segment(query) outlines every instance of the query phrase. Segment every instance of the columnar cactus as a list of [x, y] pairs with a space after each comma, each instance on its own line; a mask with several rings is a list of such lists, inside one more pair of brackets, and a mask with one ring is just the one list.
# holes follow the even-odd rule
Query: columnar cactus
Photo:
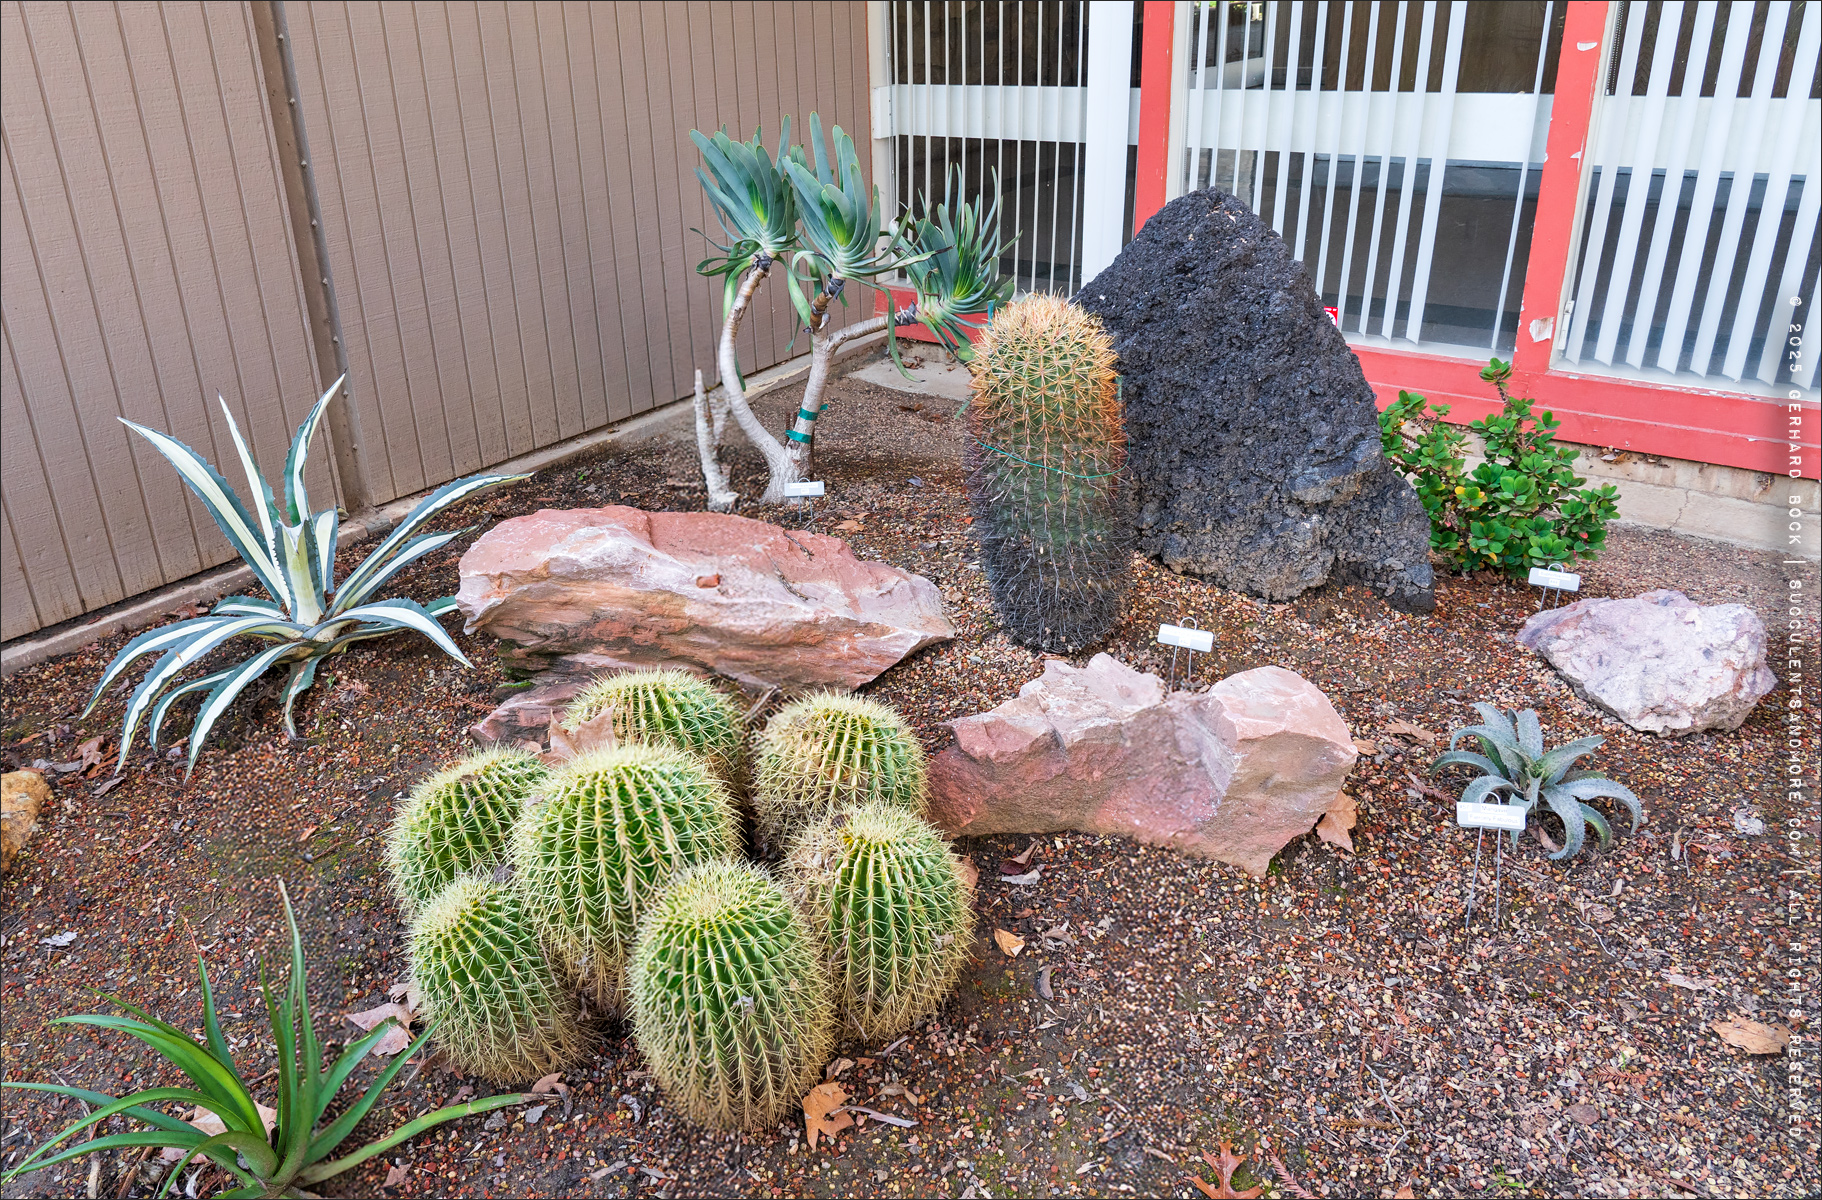
[[863, 1037], [875, 1041], [890, 1037], [935, 1008], [952, 986], [967, 957], [972, 927], [972, 890], [954, 854], [929, 824], [904, 810], [879, 802], [829, 815], [799, 835], [786, 862], [792, 889], [829, 952], [835, 999], [843, 1019]]
[[533, 1079], [577, 1060], [590, 1046], [575, 999], [555, 978], [519, 895], [509, 886], [467, 875], [449, 884], [424, 908], [409, 928], [410, 973], [426, 1021], [436, 1023], [437, 1041], [459, 1070], [502, 1082]]
[[773, 1124], [797, 1103], [818, 1078], [832, 1044], [834, 1017], [826, 976], [813, 933], [775, 880], [748, 864], [713, 863], [680, 874], [656, 901], [642, 921], [628, 976], [635, 1040], [672, 1102], [691, 1120], [725, 1128], [757, 1129]]
[[685, 671], [672, 669], [622, 672], [596, 679], [574, 699], [563, 714], [562, 725], [569, 732], [610, 708], [614, 709], [613, 732], [622, 743], [636, 742], [666, 746], [702, 757], [720, 779], [732, 782], [739, 762], [742, 737], [742, 719], [731, 700], [704, 680]]
[[698, 758], [664, 747], [634, 745], [588, 752], [564, 765], [547, 782], [542, 800], [527, 807], [513, 833], [511, 851], [515, 885], [521, 893], [555, 963], [604, 1011], [620, 1011], [625, 957], [630, 952], [639, 915], [675, 871], [732, 855], [739, 847], [738, 831], [728, 793]]
[[508, 835], [527, 797], [544, 782], [550, 771], [535, 755], [517, 750], [491, 750], [472, 755], [427, 778], [411, 792], [394, 821], [384, 855], [395, 893], [407, 913], [416, 912], [456, 877], [475, 868], [493, 866], [503, 854]]
[[881, 704], [850, 695], [823, 693], [793, 702], [776, 712], [757, 741], [753, 804], [762, 835], [781, 840], [832, 810], [883, 800], [920, 816], [928, 805], [925, 754], [914, 732], [895, 711]]
[[1023, 645], [1046, 652], [1073, 653], [1104, 638], [1116, 622], [1130, 582], [1131, 520], [1121, 476], [1125, 438], [1112, 341], [1098, 318], [1047, 292], [1019, 300], [1000, 310], [986, 325], [972, 364], [971, 434], [964, 458], [976, 532], [997, 612], [1009, 635]]

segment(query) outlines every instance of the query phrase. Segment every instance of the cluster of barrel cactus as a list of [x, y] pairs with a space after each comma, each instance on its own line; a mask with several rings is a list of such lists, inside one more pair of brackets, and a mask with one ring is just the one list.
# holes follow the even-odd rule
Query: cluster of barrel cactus
[[647, 671], [605, 677], [581, 694], [557, 722], [565, 730], [612, 725], [612, 745], [585, 749], [553, 765], [526, 751], [490, 751], [468, 758], [425, 780], [400, 809], [387, 852], [394, 888], [409, 915], [411, 977], [443, 1048], [457, 1068], [490, 1078], [532, 1077], [572, 1063], [590, 1047], [589, 1013], [624, 1013], [655, 1077], [682, 1113], [704, 1124], [752, 1130], [777, 1121], [814, 1084], [834, 1042], [845, 1032], [872, 1039], [893, 1035], [936, 1008], [960, 971], [970, 943], [973, 891], [951, 849], [922, 817], [928, 799], [923, 751], [912, 729], [888, 707], [851, 696], [821, 693], [785, 705], [753, 740], [751, 811], [759, 839], [782, 854], [775, 870], [743, 860], [737, 782], [745, 777], [740, 709], [710, 684], [684, 673]]

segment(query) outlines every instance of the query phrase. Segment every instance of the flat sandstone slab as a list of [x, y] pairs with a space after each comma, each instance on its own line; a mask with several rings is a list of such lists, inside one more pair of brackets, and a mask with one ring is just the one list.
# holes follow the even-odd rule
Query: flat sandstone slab
[[1202, 692], [1165, 694], [1163, 681], [1100, 653], [1084, 669], [1050, 659], [1041, 678], [1026, 683], [1017, 697], [985, 713], [950, 722], [956, 742], [933, 759], [930, 819], [953, 834], [1044, 833], [1068, 829], [1119, 836], [1237, 865], [1263, 876], [1272, 856], [1346, 799], [1340, 793], [1357, 755], [1348, 727], [1320, 689], [1291, 671], [1269, 666], [1235, 674]]
[[510, 644], [501, 656], [508, 664], [579, 678], [607, 669], [674, 666], [727, 676], [749, 689], [862, 686], [913, 652], [954, 636], [938, 590], [929, 580], [880, 562], [862, 561], [840, 538], [790, 530], [733, 514], [648, 512], [622, 505], [596, 509], [546, 510], [500, 523], [476, 542], [462, 557], [457, 601], [469, 632], [486, 631]]

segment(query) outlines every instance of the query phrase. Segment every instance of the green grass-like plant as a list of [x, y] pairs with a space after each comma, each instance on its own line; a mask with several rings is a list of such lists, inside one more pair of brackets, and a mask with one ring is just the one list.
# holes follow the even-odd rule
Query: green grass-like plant
[[759, 1129], [778, 1121], [816, 1084], [833, 1041], [834, 1014], [826, 971], [812, 931], [773, 878], [749, 864], [721, 862], [701, 865], [677, 876], [642, 920], [628, 975], [635, 1040], [671, 1101], [692, 1121], [724, 1128]]
[[834, 813], [808, 828], [796, 840], [786, 862], [792, 890], [828, 950], [836, 1003], [845, 1021], [865, 1039], [876, 1041], [894, 1035], [937, 1007], [962, 969], [969, 952], [973, 892], [954, 854], [928, 822], [888, 803], [876, 802], [856, 809]]
[[414, 920], [408, 932], [411, 980], [418, 991], [423, 1012], [438, 1026], [438, 1044], [459, 1070], [491, 1079], [537, 1078], [576, 1060], [591, 1046], [575, 998], [556, 978], [520, 894], [512, 887], [480, 876], [463, 876], [444, 888]]
[[474, 754], [425, 779], [411, 792], [394, 821], [384, 856], [394, 890], [407, 914], [417, 911], [458, 876], [480, 867], [491, 867], [501, 859], [511, 830], [528, 796], [544, 783], [551, 771], [535, 755], [519, 749], [493, 749]]
[[667, 747], [633, 745], [588, 752], [566, 764], [547, 781], [543, 800], [527, 808], [513, 834], [514, 881], [557, 967], [584, 989], [595, 1006], [611, 1013], [621, 1010], [625, 960], [632, 947], [639, 915], [674, 873], [697, 864], [733, 856], [739, 846], [738, 831], [729, 795], [701, 760]]
[[[304, 1188], [340, 1174], [442, 1123], [532, 1100], [530, 1093], [501, 1094], [430, 1111], [353, 1153], [332, 1157], [373, 1108], [392, 1081], [435, 1031], [434, 1021], [407, 1051], [397, 1055], [356, 1100], [326, 1125], [321, 1124], [352, 1072], [395, 1023], [390, 1018], [346, 1047], [331, 1065], [324, 1060], [309, 1007], [301, 939], [290, 901], [281, 884], [290, 942], [290, 977], [278, 999], [262, 976], [261, 985], [276, 1051], [276, 1121], [268, 1134], [249, 1080], [236, 1067], [222, 1032], [207, 970], [198, 956], [205, 1042], [112, 995], [107, 998], [131, 1016], [93, 1014], [60, 1018], [54, 1023], [85, 1026], [135, 1037], [187, 1078], [189, 1086], [155, 1087], [120, 1098], [76, 1086], [7, 1082], [0, 1086], [71, 1097], [90, 1107], [88, 1113], [4, 1174], [7, 1181], [86, 1154], [176, 1148], [186, 1155], [169, 1173], [157, 1194], [168, 1195], [193, 1159], [212, 1162], [240, 1185], [218, 1194], [224, 1197], [268, 1197], [310, 1195]], [[150, 1128], [105, 1136], [56, 1150], [66, 1140], [117, 1115], [131, 1118]], [[151, 1106], [179, 1104], [213, 1113], [226, 1129], [214, 1134]]]
[[[1603, 850], [1613, 843], [1613, 831], [1605, 816], [1585, 801], [1600, 798], [1618, 799], [1629, 810], [1633, 832], [1643, 820], [1642, 803], [1629, 789], [1597, 772], [1573, 769], [1575, 762], [1604, 744], [1603, 736], [1588, 736], [1546, 751], [1538, 714], [1529, 708], [1510, 716], [1491, 703], [1474, 703], [1484, 722], [1452, 731], [1449, 751], [1430, 766], [1432, 772], [1448, 766], [1472, 766], [1483, 773], [1469, 783], [1460, 798], [1462, 802], [1518, 804], [1530, 815], [1541, 798], [1563, 826], [1564, 845], [1549, 857], [1558, 860], [1571, 858], [1582, 850], [1587, 825], [1594, 827]], [[1454, 749], [1465, 738], [1476, 739], [1481, 752]], [[1515, 850], [1519, 832], [1512, 833]]]
[[821, 692], [786, 705], [774, 715], [756, 742], [754, 806], [760, 832], [768, 839], [779, 843], [828, 812], [881, 800], [921, 816], [927, 807], [926, 758], [916, 734], [898, 714], [884, 705], [852, 695]]
[[[183, 442], [121, 418], [174, 466], [271, 597], [233, 596], [218, 602], [208, 615], [175, 622], [135, 637], [113, 658], [96, 687], [85, 716], [134, 661], [155, 653], [160, 655], [131, 694], [121, 728], [117, 773], [125, 769], [136, 732], [144, 720], [154, 750], [164, 718], [179, 697], [208, 689], [190, 727], [187, 769], [192, 769], [214, 724], [238, 695], [269, 669], [285, 665], [289, 672], [282, 699], [285, 733], [295, 738], [292, 710], [296, 697], [313, 685], [319, 664], [358, 642], [407, 629], [421, 633], [456, 660], [471, 665], [437, 620], [456, 608], [453, 595], [424, 606], [410, 599], [372, 600], [378, 589], [399, 572], [468, 531], [419, 534], [420, 527], [437, 513], [488, 488], [522, 479], [525, 475], [479, 474], [444, 484], [421, 501], [339, 585], [333, 578], [340, 516], [334, 506], [312, 513], [305, 487], [307, 448], [344, 379], [336, 380], [299, 427], [285, 463], [282, 504], [258, 468], [224, 399], [221, 403], [252, 497], [251, 511], [213, 466]], [[222, 645], [241, 636], [260, 640], [266, 647], [232, 667], [177, 685], [181, 672]]]
[[640, 743], [666, 746], [702, 758], [719, 779], [732, 784], [739, 767], [742, 747], [742, 716], [731, 699], [699, 677], [678, 669], [621, 672], [596, 679], [574, 698], [561, 717], [564, 729], [574, 732], [581, 723], [595, 718], [610, 708], [614, 710], [613, 733], [623, 743]]

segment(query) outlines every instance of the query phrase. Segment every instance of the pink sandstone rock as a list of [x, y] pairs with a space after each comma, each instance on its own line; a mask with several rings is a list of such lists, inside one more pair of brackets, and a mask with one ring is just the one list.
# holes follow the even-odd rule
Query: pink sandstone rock
[[1235, 674], [1202, 692], [1165, 694], [1163, 681], [1100, 653], [1083, 669], [1055, 659], [1013, 699], [985, 713], [949, 722], [956, 739], [930, 765], [931, 819], [952, 834], [1041, 833], [1070, 829], [1125, 836], [1197, 857], [1215, 858], [1262, 876], [1272, 856], [1344, 799], [1340, 791], [1357, 756], [1348, 727], [1321, 691], [1294, 672], [1271, 666]]
[[501, 654], [508, 664], [580, 678], [604, 669], [673, 665], [726, 676], [749, 688], [860, 687], [908, 655], [954, 634], [934, 584], [882, 562], [862, 561], [840, 538], [789, 530], [740, 516], [708, 513], [649, 513], [627, 506], [583, 510], [547, 510], [502, 522], [480, 538], [462, 557], [457, 601], [469, 632], [486, 631], [512, 645]]

